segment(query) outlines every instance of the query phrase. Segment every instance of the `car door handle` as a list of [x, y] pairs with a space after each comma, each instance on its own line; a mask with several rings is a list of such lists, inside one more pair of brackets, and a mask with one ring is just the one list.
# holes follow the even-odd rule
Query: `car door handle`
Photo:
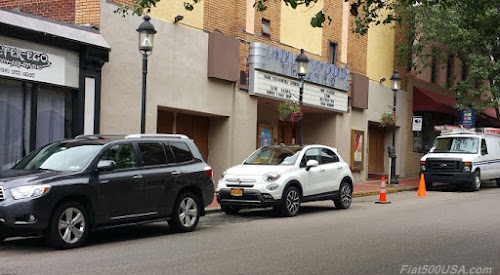
[[325, 169], [320, 169], [319, 172], [325, 172]]
[[172, 171], [172, 173], [170, 173], [174, 176], [176, 176], [180, 175], [180, 172], [178, 171]]
[[336, 168], [339, 170], [340, 170], [343, 168], [341, 167]]
[[141, 179], [144, 177], [141, 175], [137, 175], [133, 176], [133, 179]]

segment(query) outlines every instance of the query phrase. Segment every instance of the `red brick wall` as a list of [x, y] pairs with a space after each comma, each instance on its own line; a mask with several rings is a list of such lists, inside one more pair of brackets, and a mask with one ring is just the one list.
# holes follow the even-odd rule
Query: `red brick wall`
[[0, 7], [1, 7], [11, 10], [13, 10], [18, 7], [20, 12], [31, 14], [43, 17], [54, 20], [68, 23], [75, 24], [75, 9], [76, 7], [75, 0], [0, 0]]

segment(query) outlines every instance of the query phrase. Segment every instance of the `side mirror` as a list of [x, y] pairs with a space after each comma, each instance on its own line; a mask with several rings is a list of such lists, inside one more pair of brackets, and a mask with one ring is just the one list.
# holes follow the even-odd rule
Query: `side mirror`
[[317, 167], [319, 164], [317, 160], [308, 160], [306, 163], [306, 171], [310, 171], [308, 170], [312, 167]]
[[97, 165], [97, 170], [100, 171], [110, 171], [114, 169], [116, 165], [114, 161], [106, 160], [100, 160]]
[[481, 148], [481, 154], [484, 155], [488, 154], [487, 148]]

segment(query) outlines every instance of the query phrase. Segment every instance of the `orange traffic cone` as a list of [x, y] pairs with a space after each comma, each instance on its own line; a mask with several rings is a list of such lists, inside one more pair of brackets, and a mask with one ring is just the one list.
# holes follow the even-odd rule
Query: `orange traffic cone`
[[419, 187], [418, 190], [417, 197], [429, 197], [426, 194], [426, 189], [424, 175], [422, 172], [420, 179]]
[[379, 201], [377, 201], [374, 203], [387, 204], [392, 202], [388, 202], [386, 196], [385, 181], [385, 177], [382, 177], [381, 182], [381, 188]]

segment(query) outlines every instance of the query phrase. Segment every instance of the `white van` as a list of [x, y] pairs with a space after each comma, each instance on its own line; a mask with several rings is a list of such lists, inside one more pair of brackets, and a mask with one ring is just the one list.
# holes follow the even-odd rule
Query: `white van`
[[497, 186], [500, 186], [500, 134], [498, 134], [499, 129], [486, 128], [471, 131], [457, 130], [447, 133], [441, 133], [434, 142], [433, 146], [428, 153], [421, 158], [420, 165], [420, 170], [424, 175], [427, 190], [431, 188], [434, 182], [441, 182], [453, 184], [462, 185], [469, 191], [477, 191], [480, 189], [481, 181], [490, 180], [496, 180]]

